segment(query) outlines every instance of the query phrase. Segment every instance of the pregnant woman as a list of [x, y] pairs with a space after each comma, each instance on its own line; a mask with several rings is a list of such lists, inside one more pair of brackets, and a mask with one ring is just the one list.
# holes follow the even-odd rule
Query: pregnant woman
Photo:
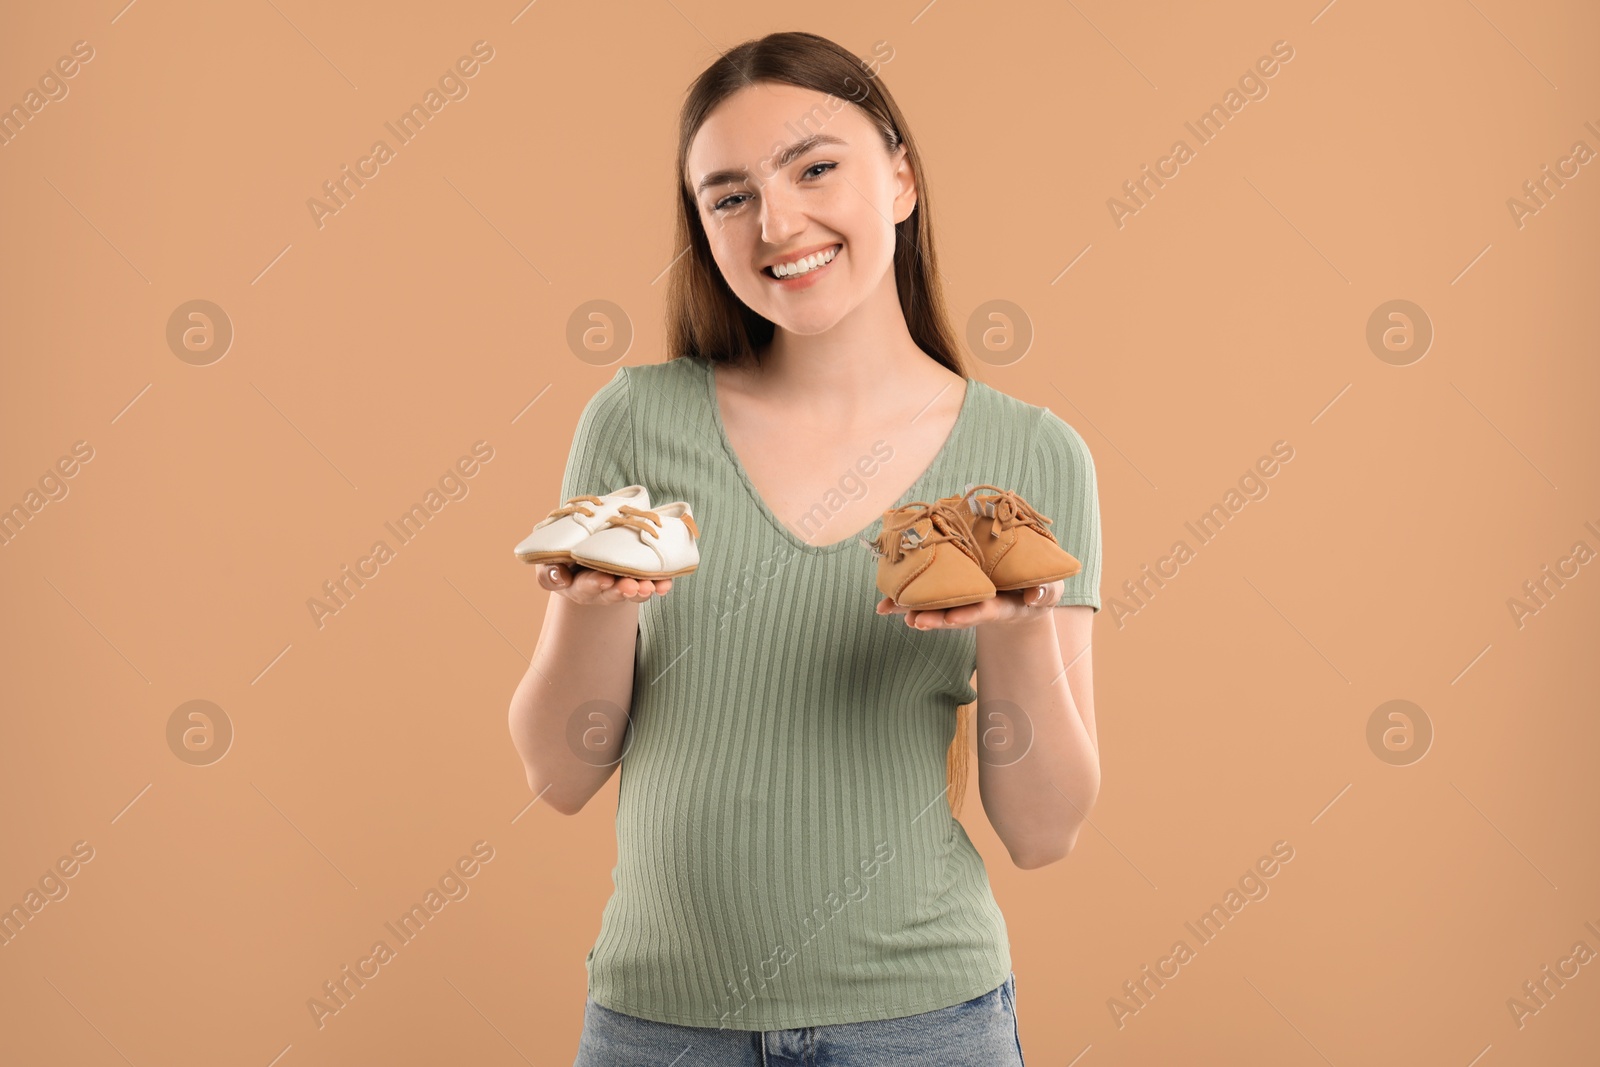
[[[718, 59], [693, 83], [682, 111], [677, 159], [679, 194], [666, 362], [623, 367], [585, 405], [566, 464], [560, 499], [644, 485], [652, 502], [689, 501], [698, 527], [700, 563], [694, 574], [654, 582], [558, 564], [537, 566], [549, 603], [533, 659], [512, 700], [509, 726], [532, 788], [546, 806], [573, 815], [620, 772], [613, 890], [586, 961], [588, 984], [576, 1067], [788, 1065], [1021, 1065], [1009, 936], [979, 854], [956, 818], [965, 789], [971, 721], [957, 710], [977, 701], [979, 790], [984, 812], [1016, 866], [1036, 869], [1068, 855], [1097, 796], [1100, 778], [1089, 648], [1102, 564], [1095, 469], [1083, 438], [1059, 417], [968, 377], [942, 300], [923, 165], [905, 119], [873, 66], [824, 38], [794, 31], [744, 43]], [[1044, 530], [1083, 565], [1074, 576], [937, 610], [909, 610], [874, 587], [879, 557], [929, 549], [884, 520], [903, 507], [948, 550], [979, 515], [963, 491], [983, 484], [1001, 525]]]

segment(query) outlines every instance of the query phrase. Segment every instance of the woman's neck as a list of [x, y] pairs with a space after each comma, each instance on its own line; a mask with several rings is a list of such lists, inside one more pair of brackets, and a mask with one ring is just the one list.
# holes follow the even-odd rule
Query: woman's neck
[[779, 328], [760, 356], [759, 365], [749, 365], [737, 374], [742, 390], [763, 399], [782, 398], [785, 409], [800, 418], [826, 415], [829, 422], [869, 419], [886, 408], [903, 407], [911, 398], [939, 388], [955, 375], [917, 346], [905, 322], [891, 278], [889, 285], [879, 288], [893, 302], [886, 307], [876, 297], [858, 306], [831, 328], [820, 334], [798, 334]]

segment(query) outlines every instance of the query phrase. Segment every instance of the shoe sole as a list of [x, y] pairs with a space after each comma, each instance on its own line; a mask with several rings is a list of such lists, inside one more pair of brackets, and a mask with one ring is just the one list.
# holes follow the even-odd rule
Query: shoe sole
[[573, 562], [573, 558], [569, 552], [565, 551], [516, 553], [518, 559], [530, 564], [547, 563], [551, 562], [569, 564]]
[[692, 574], [697, 570], [698, 564], [673, 572], [646, 572], [618, 566], [600, 561], [590, 561], [580, 556], [574, 556], [573, 560], [577, 565], [617, 576], [627, 576], [642, 580], [663, 580]]
[[993, 594], [985, 593], [980, 595], [966, 595], [939, 601], [917, 604], [906, 604], [895, 600], [898, 606], [907, 608], [909, 610], [937, 610], [977, 603], [992, 598]]
[[1055, 581], [1062, 580], [1075, 576], [1081, 571], [1081, 567], [1051, 576], [1045, 576], [1022, 583], [1006, 587], [996, 587], [997, 591], [1014, 591], [1030, 589], [1037, 586], [1048, 584]]

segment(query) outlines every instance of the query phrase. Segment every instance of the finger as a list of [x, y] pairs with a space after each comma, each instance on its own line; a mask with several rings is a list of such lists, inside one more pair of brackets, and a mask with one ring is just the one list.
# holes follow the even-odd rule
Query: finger
[[947, 628], [968, 628], [990, 620], [995, 616], [994, 600], [990, 599], [974, 605], [966, 605], [953, 609], [949, 609], [941, 613], [940, 626]]
[[572, 576], [567, 567], [559, 564], [542, 564], [537, 568], [538, 574], [538, 581], [542, 588], [551, 591], [571, 586]]
[[622, 582], [631, 585], [632, 592], [625, 594], [628, 600], [635, 603], [642, 603], [649, 600], [655, 593], [657, 583], [649, 579], [625, 578]]
[[941, 609], [926, 611], [919, 614], [918, 628], [926, 630], [957, 628], [969, 625], [963, 616], [957, 616], [953, 614], [954, 609]]
[[614, 591], [617, 585], [617, 576], [587, 568], [576, 569], [573, 579], [573, 586], [582, 584], [591, 595], [605, 597], [607, 602], [612, 602], [615, 598]]
[[1008, 610], [1000, 606], [1001, 597], [997, 596], [969, 605], [962, 605], [952, 608], [919, 612], [920, 629], [945, 629], [968, 628], [998, 619]]

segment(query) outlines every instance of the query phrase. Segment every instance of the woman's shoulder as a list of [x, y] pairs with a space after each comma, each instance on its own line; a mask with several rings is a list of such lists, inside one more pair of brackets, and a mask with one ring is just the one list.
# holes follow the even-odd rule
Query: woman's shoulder
[[700, 379], [707, 364], [705, 360], [692, 356], [682, 356], [658, 362], [629, 365], [619, 368], [619, 372], [640, 381], [656, 384], [673, 383]]
[[692, 357], [682, 357], [658, 363], [617, 366], [611, 378], [596, 389], [587, 404], [594, 409], [630, 411], [637, 417], [648, 415], [651, 411], [680, 412], [694, 389], [702, 383], [702, 362]]
[[975, 378], [970, 378], [968, 387], [977, 389], [978, 408], [994, 429], [1007, 435], [1028, 452], [1040, 449], [1055, 453], [1088, 451], [1086, 443], [1075, 427], [1044, 404], [1034, 404], [993, 387]]
[[652, 401], [670, 406], [681, 404], [695, 388], [703, 388], [705, 362], [697, 357], [685, 356], [654, 363], [637, 364], [619, 367], [616, 377], [625, 381], [633, 393], [636, 404]]

